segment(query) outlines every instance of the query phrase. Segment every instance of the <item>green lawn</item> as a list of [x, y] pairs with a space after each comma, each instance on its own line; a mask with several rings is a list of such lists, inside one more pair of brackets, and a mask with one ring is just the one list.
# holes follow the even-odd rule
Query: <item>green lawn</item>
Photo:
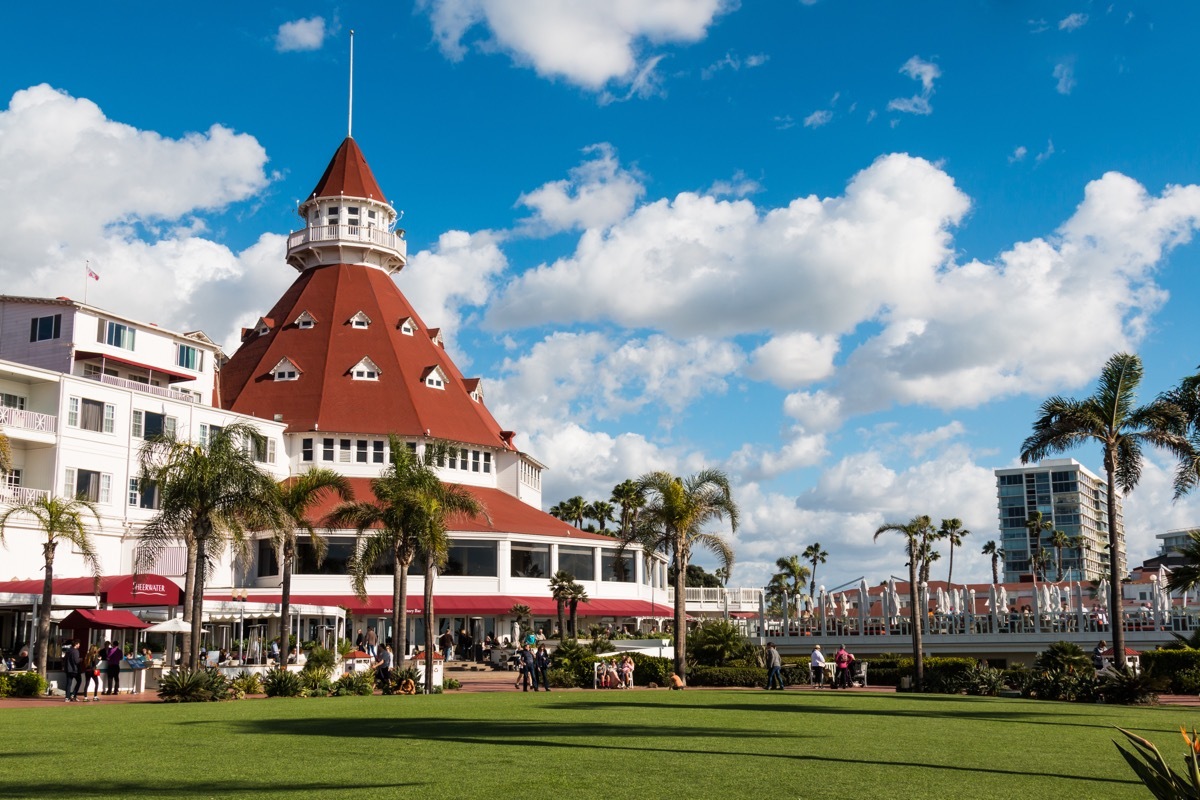
[[1197, 724], [1195, 709], [1120, 707], [940, 696], [728, 690], [481, 694], [243, 701], [200, 705], [74, 705], [4, 710], [0, 765], [0, 798], [221, 798], [428, 797], [491, 800], [532, 797], [676, 798], [727, 797], [881, 800], [904, 798], [1148, 798], [1112, 744], [1117, 723], [1155, 741], [1179, 767], [1183, 762], [1178, 726]]

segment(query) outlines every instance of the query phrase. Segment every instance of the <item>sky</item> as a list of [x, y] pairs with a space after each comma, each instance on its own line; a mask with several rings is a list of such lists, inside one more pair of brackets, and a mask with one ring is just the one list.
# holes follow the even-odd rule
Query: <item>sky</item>
[[[999, 537], [994, 469], [1014, 466], [1042, 401], [1054, 394], [1084, 398], [1113, 352], [1138, 352], [1146, 365], [1143, 402], [1195, 371], [1200, 162], [1196, 139], [1200, 5], [1189, 2], [843, 2], [839, 0], [452, 0], [244, 3], [214, 2], [201, 7], [131, 1], [115, 9], [77, 2], [6, 9], [11, 36], [0, 53], [0, 292], [76, 298], [175, 330], [201, 329], [233, 350], [237, 331], [269, 309], [296, 275], [284, 262], [286, 234], [302, 225], [295, 212], [350, 129], [402, 221], [411, 260], [395, 280], [429, 326], [440, 326], [463, 374], [480, 377], [493, 415], [546, 467], [544, 505], [575, 495], [606, 500], [615, 484], [648, 471], [726, 470], [741, 512], [731, 586], [764, 586], [776, 561], [818, 541], [829, 554], [816, 579], [827, 587], [906, 574], [900, 537], [872, 539], [879, 525], [921, 515], [961, 518], [971, 533], [953, 559], [955, 580], [990, 580], [982, 544]], [[1200, 524], [1200, 495], [1171, 502], [1172, 461], [1150, 452], [1140, 484], [1124, 507], [1132, 563], [1156, 551], [1155, 533]], [[348, 113], [349, 31], [354, 30], [354, 113]], [[1068, 455], [1100, 474], [1099, 451], [1084, 447]], [[932, 575], [946, 579], [946, 553]]]

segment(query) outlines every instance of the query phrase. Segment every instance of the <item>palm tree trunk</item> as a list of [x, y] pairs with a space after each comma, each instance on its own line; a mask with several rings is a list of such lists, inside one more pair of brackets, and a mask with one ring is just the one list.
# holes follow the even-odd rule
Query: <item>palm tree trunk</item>
[[992, 562], [993, 584], [999, 584], [998, 573], [998, 557], [994, 552], [992, 555]]
[[285, 541], [282, 550], [282, 562], [281, 567], [282, 573], [280, 615], [281, 622], [280, 643], [280, 652], [283, 656], [283, 663], [286, 664], [289, 646], [290, 626], [290, 597], [294, 555], [294, 549], [292, 541]]
[[571, 638], [578, 638], [577, 627], [577, 613], [578, 599], [573, 597], [569, 602], [569, 610], [570, 634]]
[[676, 675], [686, 684], [685, 658], [686, 654], [686, 581], [687, 559], [682, 547], [676, 541], [675, 554], [675, 561], [676, 573], [675, 577], [674, 628], [674, 670]]
[[196, 670], [199, 665], [199, 652], [202, 633], [203, 595], [206, 582], [207, 565], [206, 550], [208, 543], [208, 530], [203, 530], [196, 538], [195, 578], [193, 583], [191, 631], [192, 635], [192, 648], [187, 665], [189, 669]]
[[[183, 620], [190, 625], [193, 617], [193, 596], [196, 574], [195, 570], [196, 558], [196, 544], [194, 535], [186, 538], [186, 553], [185, 584], [183, 594]], [[181, 664], [185, 666], [192, 664], [193, 638], [190, 631], [181, 634]]]
[[424, 581], [425, 640], [425, 671], [424, 694], [433, 694], [432, 680], [433, 676], [433, 649], [432, 645], [435, 629], [435, 623], [433, 599], [433, 585], [435, 569], [432, 563], [433, 559], [427, 557]]
[[1112, 444], [1106, 444], [1104, 457], [1107, 483], [1107, 510], [1110, 562], [1109, 613], [1114, 662], [1119, 668], [1123, 668], [1126, 662], [1125, 649], [1125, 638], [1123, 625], [1122, 586], [1121, 580], [1122, 576], [1121, 559], [1116, 521], [1116, 453]]
[[396, 642], [395, 659], [398, 668], [403, 668], [405, 663], [408, 645], [407, 634], [407, 625], [408, 563], [404, 563], [402, 558], [396, 557], [394, 569], [398, 569], [398, 574], [394, 572], [393, 619], [393, 634]]
[[567, 631], [565, 625], [565, 602], [561, 599], [557, 599], [556, 602], [557, 617], [560, 641], [566, 638]]
[[919, 593], [916, 582], [917, 576], [915, 551], [909, 559], [910, 585], [910, 599], [913, 651], [916, 691], [923, 691], [923, 645], [922, 628], [925, 618], [925, 609], [919, 607]]
[[949, 564], [947, 581], [948, 589], [952, 584], [953, 560], [954, 545], [951, 541], [949, 551]]
[[53, 567], [56, 544], [51, 535], [47, 533], [47, 542], [43, 544], [44, 562], [44, 578], [41, 604], [39, 608], [38, 629], [38, 639], [35, 651], [36, 672], [45, 678], [47, 671], [48, 652], [53, 592]]

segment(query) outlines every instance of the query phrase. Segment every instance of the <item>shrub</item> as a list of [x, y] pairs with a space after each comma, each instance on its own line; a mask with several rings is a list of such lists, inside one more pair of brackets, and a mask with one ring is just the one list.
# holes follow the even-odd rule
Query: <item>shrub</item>
[[461, 682], [453, 678], [443, 678], [442, 690], [455, 690], [460, 689], [462, 685]]
[[267, 672], [263, 682], [264, 693], [269, 697], [298, 697], [302, 695], [303, 687], [300, 676], [283, 668], [276, 668]]
[[253, 673], [243, 670], [238, 672], [236, 676], [229, 681], [230, 689], [234, 696], [240, 699], [248, 695], [263, 693], [262, 681], [257, 673]]
[[333, 685], [326, 673], [322, 669], [308, 670], [301, 670], [299, 677], [302, 689], [302, 695], [308, 697], [328, 697], [333, 689]]
[[1086, 674], [1094, 674], [1094, 669], [1090, 655], [1077, 645], [1067, 641], [1060, 641], [1051, 644], [1037, 655], [1034, 661], [1034, 669], [1074, 672]]
[[725, 619], [702, 623], [687, 636], [687, 654], [689, 663], [704, 666], [728, 666], [735, 661], [749, 662], [755, 658], [755, 649], [749, 644], [736, 626]]
[[179, 669], [162, 677], [159, 683], [158, 696], [165, 702], [210, 702], [227, 699], [229, 692], [229, 683], [217, 670], [210, 668], [200, 668], [195, 670]]
[[764, 686], [766, 682], [766, 669], [756, 667], [709, 667], [697, 666], [688, 673], [688, 684], [695, 686], [728, 687], [747, 687]]
[[314, 647], [308, 654], [306, 662], [303, 667], [303, 673], [315, 673], [326, 678], [333, 672], [336, 664], [336, 655], [334, 651], [319, 647]]
[[12, 695], [18, 697], [33, 697], [42, 695], [47, 691], [48, 685], [44, 677], [35, 672], [25, 672], [11, 676]]
[[1140, 658], [1140, 665], [1145, 673], [1156, 678], [1164, 678], [1169, 681], [1168, 690], [1174, 693], [1196, 694], [1195, 684], [1188, 684], [1184, 676], [1195, 670], [1200, 670], [1200, 650], [1184, 649], [1159, 650], [1144, 652]]
[[1005, 674], [1003, 670], [987, 666], [985, 663], [976, 663], [964, 676], [964, 689], [968, 695], [996, 697], [1005, 686]]
[[12, 695], [13, 689], [9, 675], [5, 673], [0, 673], [0, 698], [8, 697]]
[[1185, 761], [1188, 767], [1186, 777], [1178, 773], [1169, 766], [1167, 760], [1153, 743], [1128, 731], [1118, 727], [1118, 731], [1125, 735], [1137, 748], [1131, 752], [1113, 742], [1151, 794], [1159, 800], [1187, 800], [1200, 797], [1200, 739], [1194, 727], [1190, 737], [1182, 726], [1181, 733], [1187, 746]]
[[1157, 703], [1157, 693], [1159, 686], [1166, 682], [1146, 673], [1134, 670], [1129, 664], [1122, 668], [1109, 668], [1100, 673], [1098, 692], [1105, 702], [1124, 705], [1145, 704]]
[[646, 655], [639, 653], [632, 653], [631, 657], [634, 663], [633, 682], [637, 685], [645, 685], [652, 683], [662, 686], [668, 685], [670, 677], [673, 671], [673, 663], [671, 659]]
[[[575, 673], [566, 669], [557, 668], [552, 668], [547, 671], [547, 676], [550, 686], [554, 688], [575, 688], [579, 685], [576, 679]], [[589, 680], [588, 687], [592, 686]]]
[[1171, 688], [1173, 692], [1193, 695], [1200, 694], [1200, 668], [1190, 668], [1179, 673], [1171, 678]]
[[332, 695], [337, 696], [371, 696], [374, 691], [374, 675], [371, 671], [348, 672], [337, 679], [333, 684]]
[[1078, 671], [1054, 670], [1035, 670], [1030, 672], [1022, 691], [1023, 695], [1045, 700], [1092, 702], [1097, 698], [1096, 690], [1097, 685], [1093, 675]]
[[[976, 659], [960, 657], [928, 657], [924, 662], [925, 692], [956, 694], [968, 689], [968, 677], [977, 665]], [[910, 674], [915, 675], [915, 668], [911, 666], [910, 658]], [[874, 679], [869, 670], [868, 679]]]
[[[559, 688], [574, 687], [590, 688], [593, 684], [594, 666], [599, 660], [588, 647], [580, 646], [576, 640], [565, 640], [554, 652], [551, 662], [552, 670], [563, 673], [569, 677], [569, 682], [559, 686]], [[559, 680], [568, 680], [560, 676]]]

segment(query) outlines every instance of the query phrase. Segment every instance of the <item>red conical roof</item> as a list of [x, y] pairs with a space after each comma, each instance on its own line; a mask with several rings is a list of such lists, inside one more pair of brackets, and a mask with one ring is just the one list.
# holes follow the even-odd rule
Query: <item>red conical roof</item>
[[[390, 277], [383, 271], [367, 266], [338, 264], [305, 270], [264, 318], [274, 321], [268, 333], [247, 332], [244, 342], [221, 371], [221, 405], [227, 409], [268, 419], [281, 415], [290, 432], [311, 431], [433, 437], [449, 441], [511, 449], [496, 421], [483, 404], [472, 399], [463, 377], [446, 352], [429, 337], [428, 330]], [[349, 372], [366, 357], [378, 367], [378, 380], [355, 380]], [[299, 370], [298, 380], [274, 381], [273, 370], [286, 357]], [[429, 387], [423, 380], [436, 366], [445, 378], [444, 388]], [[313, 327], [301, 328], [295, 322], [305, 311], [314, 321]], [[361, 312], [369, 321], [366, 327], [354, 327], [350, 320]], [[416, 329], [411, 335], [402, 331], [400, 322], [410, 318]]]
[[336, 196], [341, 195], [387, 201], [363, 155], [353, 138], [347, 137], [341, 144], [328, 165], [309, 198]]

